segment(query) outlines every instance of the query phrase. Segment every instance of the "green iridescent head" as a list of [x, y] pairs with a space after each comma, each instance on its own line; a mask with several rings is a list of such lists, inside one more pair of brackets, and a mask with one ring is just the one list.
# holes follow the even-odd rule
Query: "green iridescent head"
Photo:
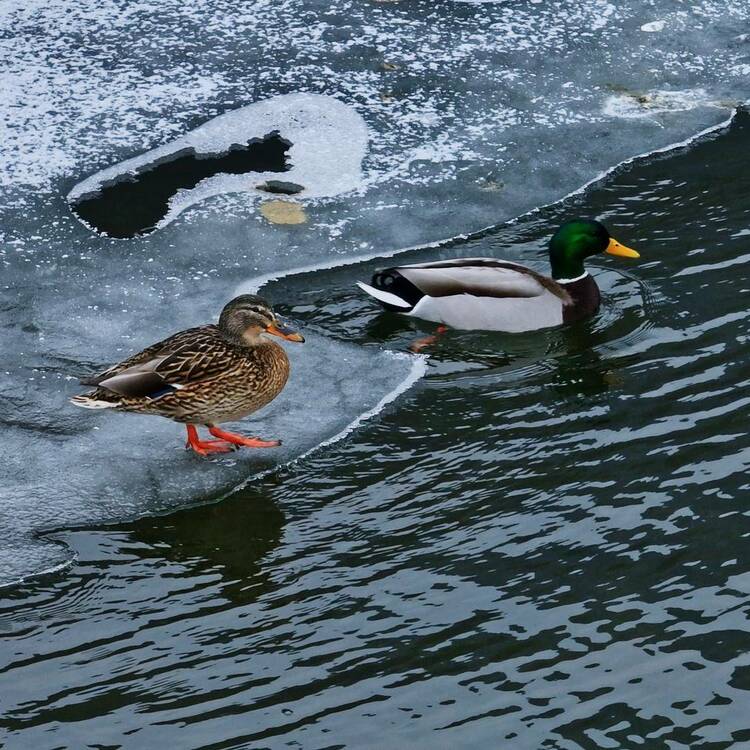
[[549, 252], [552, 274], [554, 279], [574, 279], [584, 274], [584, 262], [586, 258], [603, 252], [626, 257], [639, 257], [638, 253], [622, 245], [612, 238], [603, 224], [595, 220], [575, 219], [564, 223], [552, 237], [549, 244]]

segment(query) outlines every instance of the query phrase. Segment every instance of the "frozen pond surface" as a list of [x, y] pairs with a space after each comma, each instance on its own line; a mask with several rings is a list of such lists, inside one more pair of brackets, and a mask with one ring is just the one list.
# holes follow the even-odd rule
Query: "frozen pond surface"
[[[4, 537], [0, 578], [5, 581], [58, 563], [66, 553], [32, 543], [30, 533], [45, 528], [133, 517], [226, 491], [274, 460], [288, 460], [334, 435], [412, 378], [416, 362], [329, 338], [323, 328], [295, 356], [295, 371], [283, 401], [259, 416], [259, 426], [288, 440], [277, 458], [249, 456], [216, 467], [193, 463], [178, 450], [180, 433], [167, 423], [110, 415], [91, 418], [66, 406], [76, 375], [111, 361], [173, 330], [211, 318], [232, 293], [257, 278], [307, 266], [329, 265], [480, 229], [559, 198], [624, 159], [674, 143], [727, 119], [734, 103], [747, 97], [748, 43], [740, 31], [749, 18], [746, 3], [705, 1], [680, 10], [649, 2], [391, 3], [309, 3], [285, 1], [238, 6], [225, 2], [48, 3], [2, 3], [0, 137], [4, 149], [0, 180], [0, 256], [3, 266], [1, 321], [4, 332], [3, 426], [10, 458], [2, 468]], [[191, 144], [210, 151], [233, 142], [237, 133], [259, 138], [274, 129], [293, 143], [288, 178], [306, 187], [290, 200], [302, 208], [299, 225], [273, 224], [259, 208], [267, 200], [242, 176], [210, 178], [177, 197], [161, 228], [147, 236], [119, 241], [95, 234], [72, 216], [66, 197], [177, 146]], [[329, 402], [317, 396], [330, 386], [341, 397]], [[275, 299], [283, 308], [295, 300]]]
[[[0, 602], [0, 736], [10, 749], [113, 746], [136, 750], [153, 747], [382, 750], [388, 748], [595, 750], [602, 747], [666, 750], [745, 750], [750, 739], [747, 710], [750, 601], [748, 483], [750, 436], [747, 431], [750, 258], [749, 247], [750, 117], [743, 115], [726, 131], [667, 157], [639, 162], [567, 204], [480, 236], [403, 258], [494, 255], [545, 267], [544, 244], [554, 226], [570, 211], [601, 216], [644, 254], [628, 272], [616, 258], [598, 258], [589, 265], [604, 294], [602, 313], [587, 322], [535, 336], [450, 332], [432, 350], [426, 375], [377, 416], [338, 442], [250, 483], [222, 501], [107, 527], [54, 533], [78, 558], [68, 570], [4, 590]], [[352, 281], [370, 275], [378, 260], [279, 279], [263, 287], [308, 333], [313, 345], [403, 349], [419, 329], [364, 302]], [[157, 446], [188, 472], [192, 471], [167, 424], [169, 444]], [[62, 439], [101, 446], [102, 429], [95, 435]], [[158, 423], [121, 418], [134, 431]], [[265, 433], [276, 413], [257, 425]]]

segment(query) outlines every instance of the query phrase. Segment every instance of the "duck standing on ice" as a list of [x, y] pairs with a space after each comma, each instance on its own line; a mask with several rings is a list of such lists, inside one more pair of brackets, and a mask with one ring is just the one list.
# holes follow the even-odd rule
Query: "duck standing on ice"
[[[110, 409], [162, 416], [187, 425], [187, 447], [202, 455], [228, 452], [240, 446], [263, 448], [279, 446], [281, 441], [247, 437], [220, 429], [218, 423], [240, 420], [271, 402], [283, 390], [289, 375], [289, 361], [283, 347], [268, 339], [269, 335], [295, 342], [304, 342], [301, 335], [280, 323], [267, 302], [255, 295], [242, 295], [229, 302], [222, 311], [217, 325], [211, 324], [181, 331], [113, 366], [96, 376], [80, 380], [81, 384], [96, 386], [95, 390], [72, 398], [72, 404], [88, 409]], [[200, 440], [197, 425], [205, 425], [215, 440]]]

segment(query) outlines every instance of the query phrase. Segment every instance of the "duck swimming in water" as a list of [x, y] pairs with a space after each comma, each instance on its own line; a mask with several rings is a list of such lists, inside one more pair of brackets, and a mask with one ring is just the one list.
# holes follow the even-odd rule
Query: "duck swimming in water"
[[[271, 402], [283, 390], [289, 375], [289, 361], [283, 347], [265, 337], [269, 335], [295, 342], [304, 342], [302, 336], [279, 322], [268, 303], [255, 295], [242, 295], [229, 302], [222, 311], [217, 325], [211, 324], [185, 330], [151, 346], [95, 376], [81, 380], [81, 384], [96, 386], [95, 390], [72, 398], [72, 404], [88, 409], [110, 409], [163, 416], [186, 425], [189, 448], [202, 455], [228, 452], [240, 446], [263, 448], [279, 446], [281, 441], [246, 437], [220, 429], [217, 423], [240, 420]], [[205, 425], [216, 440], [200, 440], [196, 425]]]
[[638, 258], [638, 253], [613, 239], [603, 224], [595, 220], [575, 219], [564, 223], [555, 233], [548, 244], [552, 276], [546, 276], [517, 263], [488, 258], [468, 258], [398, 266], [376, 272], [370, 285], [358, 281], [359, 287], [376, 299], [385, 309], [466, 330], [489, 330], [511, 332], [531, 331], [573, 322], [596, 313], [600, 303], [600, 294], [597, 284], [583, 266], [587, 258], [604, 252], [618, 256]]

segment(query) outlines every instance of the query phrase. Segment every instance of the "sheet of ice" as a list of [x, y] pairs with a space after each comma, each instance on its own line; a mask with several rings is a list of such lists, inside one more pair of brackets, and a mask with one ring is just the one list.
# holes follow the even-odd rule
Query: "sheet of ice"
[[[0, 264], [0, 319], [3, 347], [0, 420], [13, 470], [4, 469], [2, 559], [18, 573], [44, 568], [60, 555], [28, 545], [27, 532], [53, 526], [118, 518], [196, 499], [257, 469], [189, 465], [170, 423], [117, 415], [92, 416], [67, 407], [65, 397], [74, 387], [64, 378], [121, 356], [163, 334], [210, 318], [241, 285], [303, 267], [323, 267], [477, 230], [558, 199], [624, 159], [674, 143], [726, 119], [732, 103], [747, 100], [749, 5], [743, 0], [696, 0], [688, 6], [657, 0], [452, 3], [364, 3], [351, 0], [261, 0], [251, 4], [230, 0], [155, 0], [66, 2], [59, 0], [0, 1]], [[296, 143], [292, 162], [307, 178], [284, 176], [307, 186], [306, 223], [285, 226], [268, 223], [246, 191], [227, 193], [228, 182], [198, 186], [160, 230], [125, 242], [95, 235], [72, 216], [65, 195], [88, 177], [156, 149], [203, 137], [208, 151], [226, 143], [229, 131], [265, 130], [266, 124]], [[376, 404], [409, 375], [404, 361], [380, 359], [376, 350], [332, 350], [322, 329], [315, 345], [305, 345], [286, 398], [303, 399], [313, 386], [311, 356], [353, 357], [352, 384], [362, 388], [341, 404], [332, 404], [318, 428], [309, 414], [287, 456], [321, 442]], [[294, 125], [291, 110], [303, 103], [306, 118]], [[101, 478], [94, 471], [99, 450], [108, 474]], [[661, 32], [645, 33], [642, 25], [664, 20]], [[134, 437], [142, 428], [149, 449], [141, 451]], [[163, 473], [180, 489], [172, 495]], [[306, 283], [323, 283], [312, 273]]]
[[[67, 403], [67, 398], [82, 389], [56, 367], [37, 368], [25, 378], [13, 377], [13, 386], [3, 393], [6, 414], [10, 405], [21, 418], [16, 424], [6, 422], [3, 430], [6, 441], [14, 447], [0, 468], [2, 544], [0, 548], [0, 586], [35, 571], [51, 569], [69, 559], [66, 551], [33, 537], [41, 529], [96, 523], [162, 512], [194, 500], [215, 498], [261, 474], [341, 438], [367, 418], [379, 412], [424, 373], [423, 358], [342, 344], [313, 333], [302, 347], [287, 346], [292, 365], [292, 379], [279, 398], [261, 412], [236, 426], [246, 433], [283, 439], [280, 449], [244, 450], [209, 460], [201, 458], [184, 449], [184, 427], [162, 419], [138, 415], [79, 411]], [[101, 326], [92, 314], [91, 326]]]

